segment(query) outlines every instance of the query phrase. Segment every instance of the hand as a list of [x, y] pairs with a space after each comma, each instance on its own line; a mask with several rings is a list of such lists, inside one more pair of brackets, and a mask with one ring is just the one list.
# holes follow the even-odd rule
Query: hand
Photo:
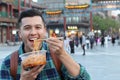
[[62, 53], [62, 52], [66, 51], [64, 49], [64, 45], [63, 47], [64, 43], [63, 40], [57, 39], [59, 38], [52, 38], [54, 37], [50, 38], [47, 40], [45, 41], [47, 42], [49, 47], [52, 52], [58, 54], [56, 55], [61, 55]]
[[22, 67], [22, 68], [20, 80], [35, 80], [40, 72], [41, 72], [45, 65], [35, 67], [28, 71], [27, 71], [23, 68], [23, 64]]

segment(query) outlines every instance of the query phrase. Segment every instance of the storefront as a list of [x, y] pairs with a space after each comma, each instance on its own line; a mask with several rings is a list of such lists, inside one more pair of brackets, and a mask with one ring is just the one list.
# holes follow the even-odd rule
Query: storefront
[[79, 37], [82, 33], [86, 33], [86, 35], [89, 31], [89, 25], [76, 24], [67, 24], [66, 29], [66, 36], [68, 36], [72, 34], [74, 35], [78, 34]]
[[62, 24], [49, 24], [47, 25], [48, 35], [49, 37], [53, 37], [52, 36], [54, 32], [57, 36], [68, 36], [72, 34], [74, 34], [74, 35], [78, 33], [79, 34], [83, 33], [87, 34], [89, 31], [90, 30], [89, 25], [77, 24], [67, 24], [66, 26], [66, 30], [64, 30], [64, 25]]
[[64, 34], [64, 25], [62, 24], [48, 24], [47, 27], [48, 35], [49, 37], [53, 37], [54, 33], [57, 37], [61, 36], [64, 36], [65, 32]]

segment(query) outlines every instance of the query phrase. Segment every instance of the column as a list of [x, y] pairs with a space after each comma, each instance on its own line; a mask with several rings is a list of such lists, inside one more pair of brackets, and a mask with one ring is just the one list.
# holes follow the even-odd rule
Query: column
[[21, 0], [18, 0], [18, 17], [20, 14], [21, 7], [20, 9], [21, 4]]
[[26, 0], [24, 0], [24, 7], [26, 7]]
[[31, 9], [31, 0], [29, 0], [29, 6]]
[[9, 26], [7, 26], [6, 31], [6, 40], [9, 40], [8, 36], [9, 34]]
[[3, 44], [3, 28], [1, 28], [1, 41]]
[[8, 3], [7, 6], [8, 18], [10, 15], [10, 7]]
[[93, 29], [93, 25], [92, 18], [92, 12], [90, 12], [90, 31], [94, 30]]
[[64, 17], [64, 33], [65, 35], [63, 36], [66, 36], [66, 17]]

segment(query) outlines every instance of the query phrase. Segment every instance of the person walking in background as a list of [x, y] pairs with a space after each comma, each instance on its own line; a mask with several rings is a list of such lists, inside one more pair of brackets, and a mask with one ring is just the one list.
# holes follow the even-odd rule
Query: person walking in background
[[74, 36], [72, 35], [71, 34], [69, 43], [70, 47], [70, 50], [71, 54], [74, 54], [75, 52], [74, 44], [75, 46], [74, 41]]
[[92, 36], [90, 36], [90, 48], [93, 49], [94, 41], [94, 37]]
[[98, 36], [95, 36], [95, 41], [97, 47], [98, 41]]
[[106, 34], [104, 38], [105, 38], [105, 46], [108, 47], [108, 36]]
[[77, 48], [79, 44], [78, 34], [77, 32], [75, 38], [75, 44]]
[[81, 47], [82, 45], [82, 35], [80, 35], [79, 40]]
[[113, 34], [112, 37], [111, 41], [113, 46], [114, 46], [115, 42], [115, 36]]
[[89, 35], [88, 37], [87, 35], [86, 42], [87, 49], [89, 49], [90, 44]]
[[82, 35], [82, 43], [83, 55], [85, 55], [85, 51], [86, 39], [84, 32]]
[[64, 47], [66, 50], [66, 51], [70, 53], [70, 47], [69, 43], [70, 41], [69, 37], [65, 36], [64, 39]]
[[101, 47], [104, 47], [104, 44], [105, 40], [104, 35], [102, 35], [101, 40]]
[[53, 31], [52, 36], [53, 37], [57, 37], [57, 33], [56, 35], [55, 31]]

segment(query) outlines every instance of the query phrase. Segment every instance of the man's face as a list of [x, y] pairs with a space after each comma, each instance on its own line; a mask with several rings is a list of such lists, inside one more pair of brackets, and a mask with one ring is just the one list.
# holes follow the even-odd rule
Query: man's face
[[28, 51], [26, 52], [31, 51], [33, 50], [33, 43], [35, 39], [38, 39], [45, 38], [46, 33], [46, 29], [43, 22], [42, 18], [39, 16], [36, 16], [32, 17], [27, 17], [22, 19], [21, 22], [21, 26], [19, 31], [19, 35], [22, 40], [23, 40], [25, 47], [24, 46], [25, 51]]

